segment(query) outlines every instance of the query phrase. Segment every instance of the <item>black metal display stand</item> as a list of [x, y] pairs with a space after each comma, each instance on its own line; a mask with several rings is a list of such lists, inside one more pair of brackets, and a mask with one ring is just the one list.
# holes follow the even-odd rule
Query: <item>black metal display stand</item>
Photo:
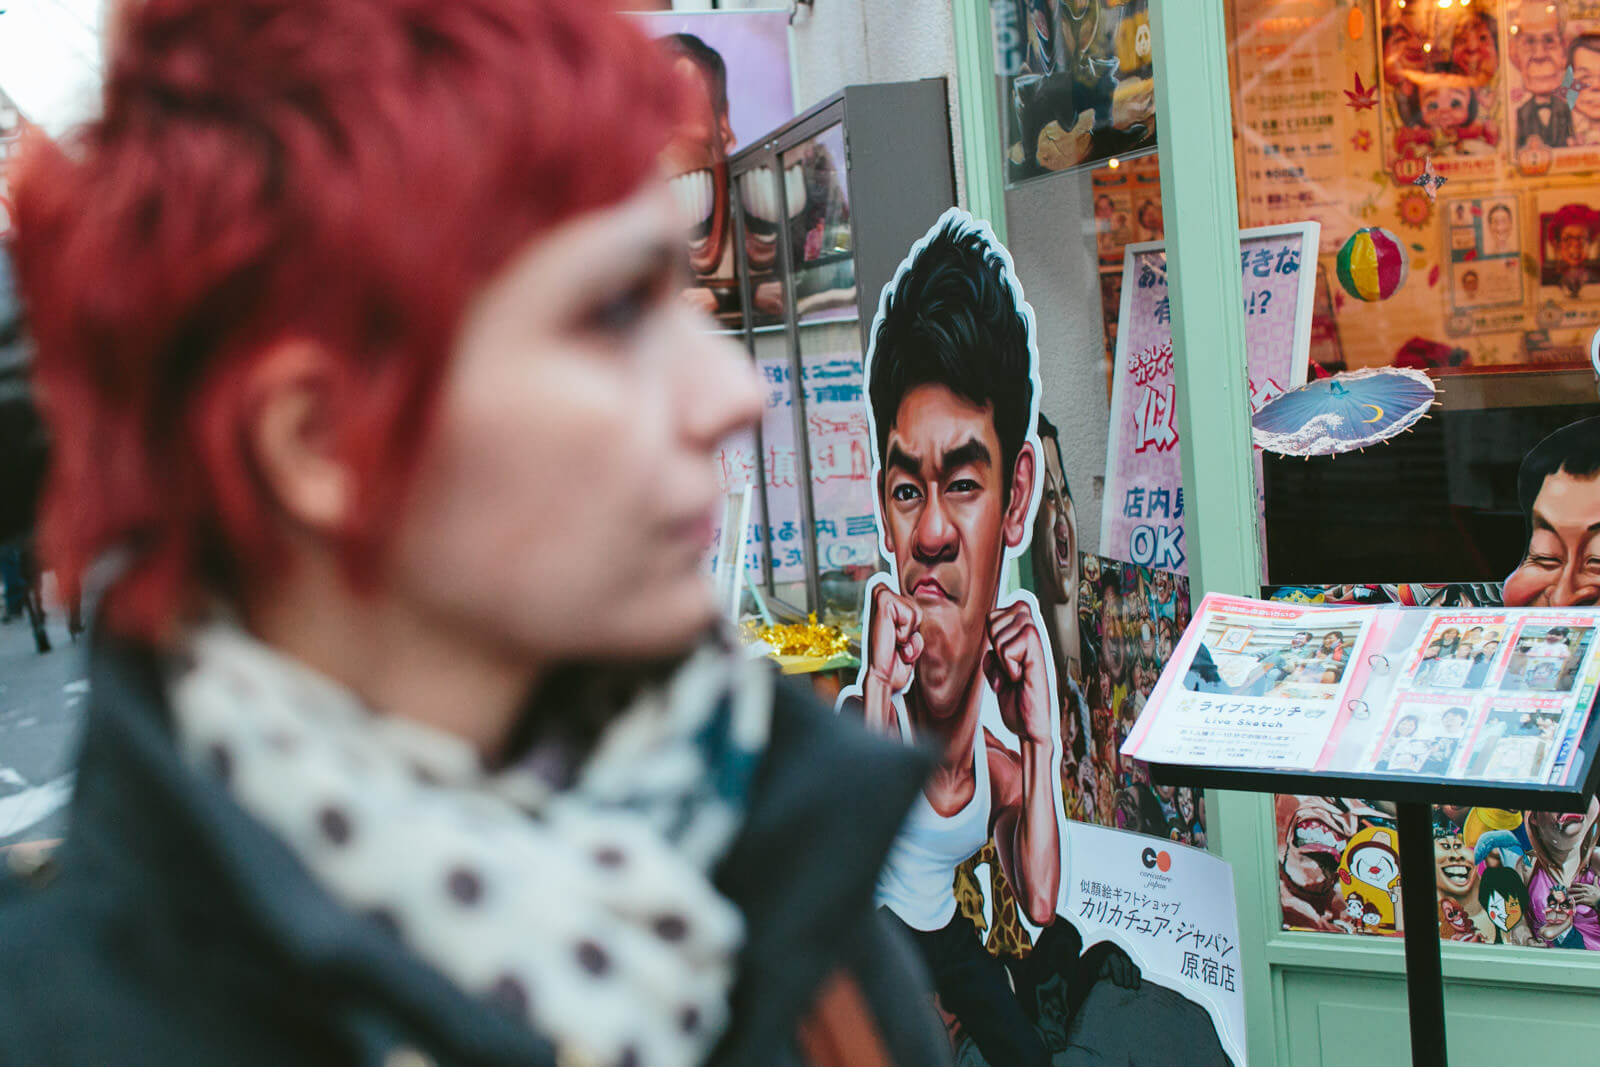
[[1435, 869], [1431, 808], [1438, 804], [1540, 811], [1583, 812], [1600, 784], [1600, 714], [1592, 714], [1571, 761], [1576, 766], [1563, 787], [1389, 774], [1358, 775], [1305, 771], [1266, 770], [1150, 763], [1151, 780], [1157, 784], [1268, 793], [1327, 795], [1389, 801], [1397, 803], [1400, 871], [1412, 1057], [1414, 1067], [1445, 1067], [1447, 1060], [1440, 933], [1434, 893]]

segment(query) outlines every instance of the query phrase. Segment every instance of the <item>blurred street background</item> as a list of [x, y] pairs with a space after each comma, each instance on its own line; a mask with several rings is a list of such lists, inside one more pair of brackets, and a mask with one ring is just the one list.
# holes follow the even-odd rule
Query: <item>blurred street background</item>
[[60, 838], [64, 829], [66, 803], [70, 798], [77, 736], [88, 701], [84, 638], [74, 644], [67, 634], [66, 613], [51, 603], [46, 625], [54, 651], [40, 655], [24, 617], [0, 626], [0, 847], [22, 842]]

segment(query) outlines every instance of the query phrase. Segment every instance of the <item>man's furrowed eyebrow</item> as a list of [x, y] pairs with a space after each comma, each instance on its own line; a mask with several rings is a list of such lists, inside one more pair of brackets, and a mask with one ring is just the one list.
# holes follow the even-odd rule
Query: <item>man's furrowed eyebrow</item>
[[[985, 444], [976, 438], [971, 438], [966, 442], [943, 453], [938, 475], [943, 476], [954, 470], [970, 465], [992, 465], [992, 454]], [[884, 470], [898, 469], [914, 477], [922, 477], [922, 465], [917, 459], [906, 452], [896, 443], [892, 443], [884, 462]]]
[[967, 465], [992, 465], [992, 457], [988, 447], [974, 437], [963, 444], [945, 452], [942, 461], [942, 470], [946, 473]]
[[884, 465], [885, 469], [897, 469], [914, 477], [920, 476], [920, 464], [912, 457], [902, 450], [898, 444], [891, 444]]

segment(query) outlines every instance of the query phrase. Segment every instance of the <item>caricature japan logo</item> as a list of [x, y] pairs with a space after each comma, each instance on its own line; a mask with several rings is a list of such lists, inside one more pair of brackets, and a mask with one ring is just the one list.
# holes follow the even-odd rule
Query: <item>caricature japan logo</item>
[[1153, 847], [1145, 847], [1141, 854], [1141, 861], [1145, 870], [1140, 874], [1144, 885], [1152, 887], [1159, 886], [1164, 887], [1171, 882], [1170, 870], [1173, 862], [1171, 853], [1163, 849], [1159, 850]]
[[1159, 868], [1164, 874], [1171, 868], [1171, 855], [1164, 850], [1160, 851], [1148, 847], [1143, 850], [1141, 858], [1144, 866], [1148, 869], [1154, 869]]

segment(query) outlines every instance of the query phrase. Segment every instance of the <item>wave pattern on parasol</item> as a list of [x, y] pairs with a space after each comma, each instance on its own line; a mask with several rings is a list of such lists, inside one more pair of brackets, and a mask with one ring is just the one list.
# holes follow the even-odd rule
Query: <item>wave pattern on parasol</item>
[[1436, 400], [1437, 386], [1426, 373], [1412, 368], [1382, 367], [1347, 372], [1316, 380], [1284, 394], [1263, 406], [1252, 418], [1254, 445], [1277, 454], [1306, 457], [1336, 454], [1365, 448], [1405, 432], [1424, 416]]

